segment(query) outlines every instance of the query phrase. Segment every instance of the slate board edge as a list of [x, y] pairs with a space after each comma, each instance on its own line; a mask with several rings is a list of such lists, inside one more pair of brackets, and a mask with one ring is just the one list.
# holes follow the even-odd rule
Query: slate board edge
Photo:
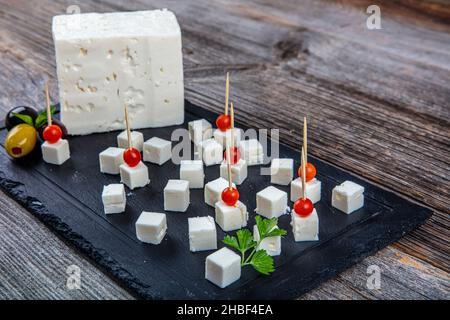
[[[140, 281], [125, 269], [104, 250], [95, 248], [92, 244], [79, 234], [72, 231], [72, 229], [58, 217], [48, 212], [47, 208], [36, 198], [28, 196], [26, 192], [20, 187], [24, 184], [6, 178], [6, 173], [0, 170], [0, 188], [23, 207], [35, 216], [58, 235], [67, 243], [75, 247], [88, 257], [92, 262], [100, 267], [120, 283], [132, 294], [139, 298], [150, 299], [162, 299], [164, 298], [153, 294], [151, 288]], [[329, 279], [372, 254], [394, 242], [421, 225], [431, 216], [432, 210], [421, 207], [422, 218], [412, 224], [406, 229], [396, 233], [395, 236], [383, 241], [379, 241], [371, 250], [359, 252], [353, 252], [350, 259], [344, 259], [334, 271], [323, 274], [310, 282], [309, 286], [300, 288], [294, 292], [290, 292], [290, 296], [299, 296], [318, 286], [324, 281]], [[186, 110], [192, 114], [202, 117], [210, 118], [213, 113], [193, 105], [188, 101], [186, 101]], [[261, 287], [270, 277], [265, 278], [260, 278], [261, 282], [258, 282], [257, 287]], [[267, 299], [264, 295], [260, 296], [257, 295], [252, 298]], [[386, 195], [389, 191], [382, 190]], [[284, 147], [291, 148], [291, 147], [284, 145]]]

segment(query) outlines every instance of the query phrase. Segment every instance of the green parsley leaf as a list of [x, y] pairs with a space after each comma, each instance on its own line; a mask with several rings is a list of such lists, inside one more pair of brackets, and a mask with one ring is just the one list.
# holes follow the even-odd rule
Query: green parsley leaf
[[275, 271], [274, 265], [273, 258], [267, 254], [268, 253], [264, 250], [257, 250], [252, 257], [250, 264], [253, 266], [256, 271], [265, 275], [269, 275], [271, 273]]
[[278, 220], [277, 218], [265, 219], [261, 218], [260, 216], [256, 216], [255, 219], [260, 237], [262, 239], [266, 238], [271, 231], [273, 231], [276, 226], [277, 226]]
[[[42, 127], [43, 125], [47, 124], [47, 112], [48, 111], [44, 110], [40, 112], [35, 120], [35, 127], [38, 128]], [[56, 107], [51, 105], [50, 112], [53, 115], [56, 111]]]
[[31, 116], [18, 113], [13, 113], [13, 117], [14, 116], [20, 119], [25, 123], [30, 125], [33, 126], [33, 120]]
[[243, 255], [248, 250], [256, 246], [256, 242], [253, 240], [253, 236], [251, 232], [247, 229], [241, 229], [236, 233], [239, 246], [239, 250]]
[[237, 250], [240, 250], [237, 238], [233, 236], [226, 235], [223, 240], [223, 244], [224, 243]]
[[267, 237], [281, 236], [285, 236], [287, 233], [287, 231], [283, 229], [277, 228], [272, 229], [266, 236]]

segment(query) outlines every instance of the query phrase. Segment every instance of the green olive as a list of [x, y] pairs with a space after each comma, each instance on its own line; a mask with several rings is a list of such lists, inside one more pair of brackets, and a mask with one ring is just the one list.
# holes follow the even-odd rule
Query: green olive
[[5, 142], [5, 148], [7, 152], [11, 157], [16, 158], [20, 158], [25, 156], [32, 152], [35, 147], [37, 139], [37, 133], [34, 127], [30, 125], [26, 124], [18, 124], [9, 131], [6, 137]]

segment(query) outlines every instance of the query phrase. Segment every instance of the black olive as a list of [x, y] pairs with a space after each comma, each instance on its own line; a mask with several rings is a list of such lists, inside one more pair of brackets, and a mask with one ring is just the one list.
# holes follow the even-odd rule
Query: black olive
[[28, 116], [30, 116], [33, 122], [33, 124], [38, 115], [38, 112], [33, 108], [25, 106], [19, 106], [12, 109], [6, 114], [5, 119], [5, 127], [9, 130], [19, 124], [26, 123], [21, 119], [14, 115], [16, 114], [20, 114]]
[[[62, 138], [68, 137], [67, 136], [67, 130], [64, 124], [58, 119], [52, 118], [52, 124], [59, 126], [62, 132]], [[43, 131], [47, 125], [47, 122], [45, 122], [41, 127], [37, 128], [38, 133], [40, 138], [44, 141], [45, 140], [43, 137]]]

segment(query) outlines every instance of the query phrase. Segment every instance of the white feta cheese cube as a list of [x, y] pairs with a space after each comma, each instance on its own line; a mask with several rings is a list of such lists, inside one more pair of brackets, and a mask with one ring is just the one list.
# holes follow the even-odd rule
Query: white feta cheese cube
[[295, 213], [295, 210], [292, 210], [291, 215], [291, 225], [293, 230], [294, 238], [296, 242], [303, 241], [315, 241], [319, 240], [319, 220], [318, 215], [315, 208], [310, 215], [306, 217], [302, 217]]
[[144, 187], [150, 183], [149, 177], [148, 170], [147, 166], [141, 161], [137, 166], [133, 167], [128, 166], [126, 163], [120, 165], [120, 172], [121, 182], [128, 186], [131, 190], [140, 187]]
[[148, 162], [155, 163], [159, 165], [163, 164], [172, 158], [171, 141], [165, 140], [157, 137], [153, 137], [144, 143], [143, 150], [143, 160]]
[[264, 152], [262, 144], [256, 139], [252, 139], [248, 140], [244, 140], [239, 143], [239, 149], [241, 156], [244, 160], [246, 160], [248, 166], [259, 165], [263, 163], [264, 159]]
[[[240, 185], [244, 182], [248, 175], [247, 164], [245, 160], [241, 159], [239, 159], [239, 160], [236, 164], [232, 165], [231, 166], [231, 170], [232, 180], [236, 185]], [[220, 167], [220, 176], [225, 179], [228, 179], [228, 168], [227, 163], [224, 159]]]
[[189, 205], [190, 201], [190, 197], [189, 182], [184, 180], [169, 180], [164, 190], [164, 210], [166, 211], [185, 212]]
[[246, 206], [242, 202], [238, 201], [234, 206], [230, 206], [225, 203], [221, 200], [220, 200], [215, 203], [215, 219], [217, 224], [221, 227], [223, 231], [227, 232], [240, 229], [246, 226], [248, 219], [248, 214]]
[[225, 131], [221, 131], [220, 129], [215, 129], [213, 134], [214, 138], [217, 142], [221, 144], [223, 151], [226, 147], [226, 142], [228, 138], [228, 144], [232, 145], [231, 137], [232, 138], [233, 136], [234, 142], [234, 146], [238, 146], [241, 139], [243, 135], [243, 130], [238, 128], [233, 128], [235, 129], [229, 129]]
[[[281, 254], [281, 236], [275, 236], [271, 237], [268, 237], [262, 240], [258, 247], [257, 246], [257, 250], [266, 250], [267, 254], [271, 256], [277, 256]], [[253, 232], [253, 240], [257, 242], [260, 240], [260, 235], [258, 230], [257, 225], [254, 225]], [[277, 228], [279, 227], [274, 227]]]
[[100, 153], [99, 156], [100, 170], [102, 173], [113, 174], [120, 174], [120, 165], [124, 163], [123, 153], [125, 149], [114, 147], [109, 147]]
[[61, 139], [55, 143], [49, 143], [46, 141], [42, 144], [41, 148], [44, 161], [50, 164], [58, 165], [62, 164], [70, 158], [70, 151], [68, 141], [64, 139]]
[[241, 257], [229, 249], [225, 247], [207, 256], [205, 263], [205, 278], [214, 284], [220, 287], [220, 288], [224, 288], [233, 283], [239, 279], [241, 275]]
[[[306, 183], [306, 197], [314, 203], [318, 203], [321, 199], [321, 181], [315, 178], [314, 178]], [[302, 185], [301, 178], [297, 178], [291, 182], [290, 193], [290, 200], [293, 202], [297, 201], [301, 197], [303, 196]]]
[[219, 164], [222, 162], [223, 158], [223, 150], [221, 145], [216, 140], [212, 139], [208, 139], [199, 143], [199, 152], [201, 152], [200, 158], [201, 157], [202, 158], [205, 165], [208, 166]]
[[[131, 139], [131, 146], [135, 148], [142, 152], [143, 149], [144, 137], [142, 133], [137, 131], [131, 131], [131, 135], [130, 133]], [[128, 144], [128, 138], [127, 131], [125, 130], [120, 133], [117, 137], [117, 141], [119, 149], [120, 148], [126, 149], [129, 147]]]
[[271, 165], [271, 183], [281, 185], [289, 185], [293, 179], [293, 173], [294, 163], [293, 159], [285, 158], [278, 158], [272, 160]]
[[203, 119], [199, 119], [199, 120], [190, 121], [188, 124], [189, 134], [191, 141], [195, 144], [197, 144], [205, 140], [212, 138], [212, 126], [207, 120]]
[[349, 214], [363, 207], [364, 205], [364, 187], [361, 186], [351, 181], [346, 181], [332, 189], [332, 206], [348, 214]]
[[216, 228], [214, 220], [211, 216], [206, 216], [204, 217], [200, 217], [188, 218], [189, 237], [190, 251], [195, 252], [199, 251], [212, 250], [217, 249], [217, 235]]
[[[220, 200], [221, 200], [221, 195], [222, 193], [225, 188], [229, 187], [229, 182], [225, 179], [221, 177], [217, 179], [209, 182], [205, 185], [204, 192], [205, 203], [213, 207], [214, 207], [216, 202]], [[233, 187], [235, 187], [235, 185], [233, 182]]]
[[111, 185], [104, 186], [102, 194], [102, 202], [104, 206], [104, 210], [105, 214], [120, 213], [125, 211], [126, 201], [125, 189], [123, 184], [109, 184]]
[[183, 180], [189, 181], [189, 188], [194, 189], [203, 188], [204, 184], [204, 173], [203, 162], [200, 160], [181, 160], [180, 165], [180, 179]]
[[256, 193], [256, 207], [255, 212], [267, 218], [278, 217], [288, 212], [287, 199], [287, 193], [272, 186], [270, 186]]
[[184, 118], [184, 95], [181, 32], [175, 16], [172, 12], [165, 10], [104, 13], [86, 13], [74, 15], [62, 15], [53, 17], [53, 38], [55, 45], [56, 64], [59, 89], [59, 100], [61, 104], [61, 119], [70, 134], [85, 134], [125, 129], [123, 106], [128, 104], [130, 122], [133, 129], [183, 124]]
[[156, 245], [160, 244], [166, 233], [167, 229], [167, 224], [166, 215], [162, 213], [151, 212], [147, 212], [143, 211], [139, 217], [135, 224], [137, 238], [142, 242]]

